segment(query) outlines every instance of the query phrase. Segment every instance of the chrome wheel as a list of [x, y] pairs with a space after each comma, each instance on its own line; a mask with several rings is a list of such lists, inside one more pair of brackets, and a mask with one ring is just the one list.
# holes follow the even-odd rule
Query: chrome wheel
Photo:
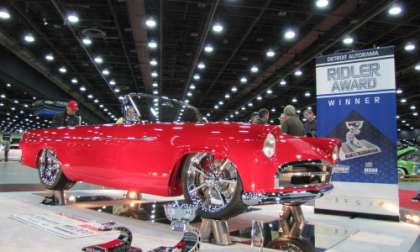
[[187, 193], [190, 199], [201, 206], [202, 210], [206, 212], [217, 212], [224, 209], [233, 200], [238, 189], [238, 182], [239, 178], [237, 173], [237, 169], [231, 161], [227, 159], [216, 160], [213, 155], [209, 153], [197, 153], [191, 158], [187, 168], [185, 180]]
[[60, 163], [55, 154], [55, 153], [50, 150], [43, 150], [39, 158], [38, 162], [40, 178], [42, 183], [46, 185], [51, 186], [55, 184], [56, 183], [58, 174], [61, 172], [61, 168]]
[[400, 168], [398, 168], [398, 176], [401, 180], [402, 179], [404, 178], [406, 174], [404, 169]]

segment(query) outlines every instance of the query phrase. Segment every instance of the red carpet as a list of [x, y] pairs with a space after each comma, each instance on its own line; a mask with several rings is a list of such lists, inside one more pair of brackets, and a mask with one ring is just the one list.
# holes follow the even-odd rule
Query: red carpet
[[399, 198], [400, 208], [412, 209], [413, 210], [420, 211], [420, 202], [412, 202], [411, 199], [416, 196], [416, 191], [412, 190], [399, 190]]

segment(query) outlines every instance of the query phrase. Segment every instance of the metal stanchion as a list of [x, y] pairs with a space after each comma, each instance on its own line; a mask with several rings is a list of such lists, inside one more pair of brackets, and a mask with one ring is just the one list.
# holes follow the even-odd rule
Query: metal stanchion
[[232, 243], [229, 233], [229, 229], [228, 225], [227, 220], [223, 220], [205, 219], [203, 218], [201, 223], [200, 230], [201, 237], [203, 242], [208, 242], [213, 244], [226, 246], [227, 245], [231, 245]]

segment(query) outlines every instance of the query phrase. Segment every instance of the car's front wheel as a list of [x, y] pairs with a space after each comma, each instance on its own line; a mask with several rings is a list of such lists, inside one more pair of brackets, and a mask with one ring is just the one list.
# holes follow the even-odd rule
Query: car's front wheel
[[48, 149], [44, 149], [40, 154], [38, 160], [38, 171], [41, 183], [51, 190], [66, 190], [71, 188], [75, 183], [67, 178], [64, 174], [61, 168], [61, 163], [58, 159], [56, 155], [53, 151]]
[[182, 173], [184, 196], [187, 201], [193, 202], [199, 204], [198, 214], [204, 218], [215, 219], [226, 219], [240, 213], [246, 208], [241, 199], [242, 189], [242, 185], [240, 177], [234, 164], [228, 159], [216, 159], [212, 153], [195, 153], [189, 156], [184, 163]]
[[407, 174], [406, 170], [403, 168], [399, 167], [398, 170], [398, 177], [401, 179], [403, 179]]

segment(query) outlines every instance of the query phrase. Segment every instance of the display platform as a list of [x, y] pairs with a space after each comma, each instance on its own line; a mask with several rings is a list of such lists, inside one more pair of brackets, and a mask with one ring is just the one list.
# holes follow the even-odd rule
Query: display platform
[[[162, 201], [179, 200], [179, 198], [172, 199], [143, 195], [142, 200], [119, 199], [118, 195], [123, 196], [125, 192], [110, 190], [85, 191], [82, 192], [72, 191], [68, 193], [77, 199], [71, 204], [63, 206], [59, 205], [53, 206], [40, 204], [46, 192], [30, 192], [0, 193], [0, 201], [4, 207], [0, 209], [0, 222], [4, 228], [0, 229], [0, 251], [43, 251], [48, 248], [52, 251], [80, 251], [84, 247], [94, 244], [102, 243], [115, 239], [116, 232], [93, 232], [89, 235], [81, 237], [65, 238], [53, 232], [42, 229], [15, 219], [12, 215], [20, 215], [63, 216], [67, 219], [89, 221], [89, 223], [103, 223], [113, 221], [130, 229], [133, 235], [133, 246], [141, 248], [145, 251], [164, 245], [173, 245], [183, 237], [181, 233], [171, 231], [167, 221], [162, 217]], [[313, 246], [314, 251], [417, 251], [420, 247], [420, 226], [410, 224], [372, 220], [323, 215], [314, 215], [312, 206], [303, 206], [302, 210], [306, 220], [302, 233], [308, 243]], [[201, 251], [259, 251], [258, 247], [251, 248], [250, 241], [251, 226], [253, 221], [259, 221], [263, 223], [264, 242], [265, 246], [272, 241], [278, 241], [279, 214], [282, 210], [280, 205], [257, 207], [228, 221], [231, 239], [234, 243], [228, 246], [219, 246], [208, 243], [201, 243]], [[88, 201], [84, 200], [89, 196], [96, 195], [109, 196], [112, 200], [100, 201]], [[280, 251], [265, 248], [264, 251]], [[279, 247], [286, 251], [292, 248]], [[193, 225], [198, 225], [200, 221], [196, 221]], [[116, 213], [112, 215], [106, 212]]]

